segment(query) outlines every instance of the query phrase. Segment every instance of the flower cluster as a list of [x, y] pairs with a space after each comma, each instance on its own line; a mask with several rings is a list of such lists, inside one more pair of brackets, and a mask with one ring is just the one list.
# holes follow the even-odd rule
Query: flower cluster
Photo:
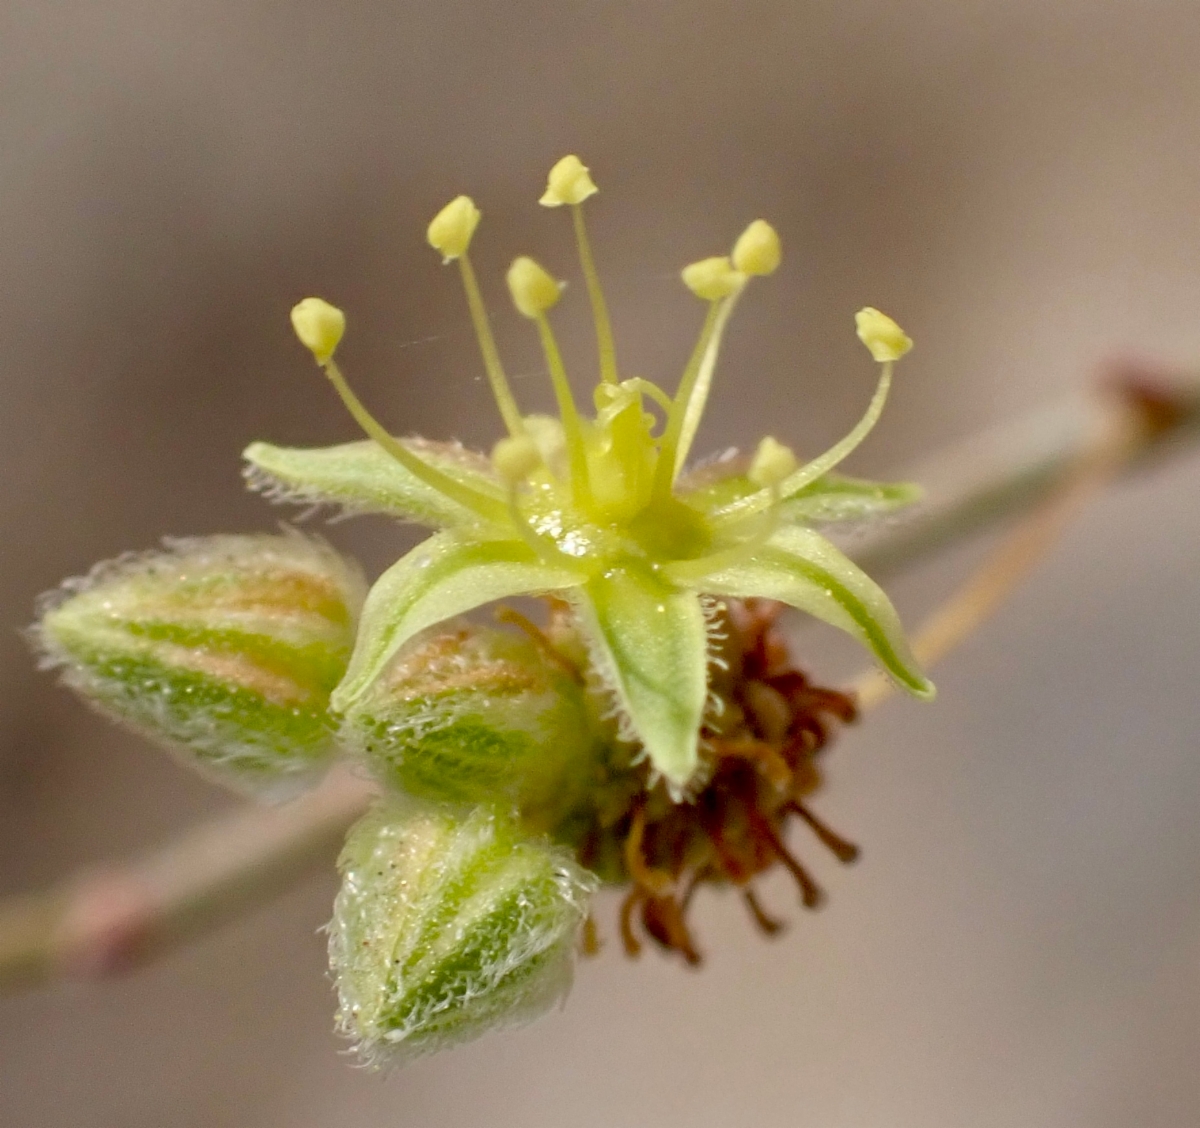
[[[591, 413], [580, 409], [550, 322], [563, 285], [530, 257], [515, 258], [506, 277], [515, 309], [537, 329], [559, 416], [522, 414], [507, 380], [469, 254], [481, 212], [466, 195], [450, 201], [428, 225], [428, 243], [458, 269], [505, 434], [486, 457], [455, 445], [394, 437], [358, 399], [334, 359], [347, 322], [338, 308], [312, 297], [292, 309], [292, 325], [368, 438], [316, 451], [253, 443], [246, 451], [250, 484], [277, 498], [384, 514], [438, 530], [365, 589], [357, 569], [322, 543], [299, 535], [201, 538], [103, 566], [48, 599], [36, 632], [44, 654], [86, 698], [239, 787], [274, 794], [312, 780], [336, 753], [348, 753], [380, 780], [385, 798], [348, 838], [329, 948], [341, 995], [340, 1022], [369, 1055], [422, 1053], [541, 1010], [564, 991], [596, 881], [628, 885], [621, 926], [627, 949], [636, 952], [635, 909], [648, 936], [693, 962], [699, 957], [683, 916], [700, 883], [740, 885], [760, 926], [774, 930], [748, 883], [776, 862], [792, 870], [809, 905], [818, 890], [782, 840], [787, 817], [800, 817], [844, 861], [855, 853], [801, 802], [820, 782], [814, 760], [835, 721], [854, 718], [851, 699], [814, 686], [790, 663], [773, 624], [780, 605], [791, 605], [857, 637], [900, 685], [918, 697], [932, 696], [886, 594], [813, 526], [888, 512], [914, 499], [914, 488], [849, 479], [835, 471], [879, 419], [897, 361], [912, 345], [892, 319], [869, 307], [857, 313], [857, 333], [881, 368], [877, 389], [861, 421], [830, 450], [804, 465], [776, 438], [764, 438], [753, 453], [687, 468], [729, 318], [752, 280], [777, 270], [780, 238], [765, 220], [751, 222], [729, 252], [687, 265], [681, 280], [705, 307], [699, 337], [673, 393], [643, 378], [622, 378], [582, 207], [598, 191], [586, 167], [571, 155], [552, 168], [541, 205], [569, 209], [596, 332], [599, 376]], [[545, 597], [550, 611], [542, 625], [506, 609], [502, 628], [457, 619], [483, 605], [520, 596]]]

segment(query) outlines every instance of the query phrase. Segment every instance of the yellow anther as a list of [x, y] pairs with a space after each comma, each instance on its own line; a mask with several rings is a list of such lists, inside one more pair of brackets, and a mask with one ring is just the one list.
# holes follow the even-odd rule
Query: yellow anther
[[470, 197], [461, 194], [445, 206], [430, 223], [427, 230], [427, 239], [430, 245], [443, 255], [443, 261], [447, 263], [465, 254], [482, 214]]
[[506, 484], [513, 486], [527, 478], [541, 463], [541, 457], [535, 441], [527, 435], [505, 437], [498, 441], [493, 448], [491, 459], [493, 467], [498, 475]]
[[310, 350], [318, 364], [323, 365], [330, 361], [344, 333], [345, 327], [345, 316], [343, 312], [320, 298], [310, 297], [304, 299], [294, 306], [290, 315], [294, 330], [301, 343]]
[[715, 301], [728, 296], [738, 289], [746, 281], [746, 275], [734, 268], [730, 258], [726, 256], [714, 256], [693, 263], [684, 268], [681, 274], [683, 282], [693, 294], [704, 300]]
[[506, 279], [514, 303], [521, 314], [535, 320], [557, 303], [561, 291], [561, 284], [553, 278], [532, 258], [521, 256], [514, 260], [507, 273]]
[[752, 222], [737, 240], [732, 253], [733, 265], [739, 270], [750, 275], [768, 275], [775, 271], [780, 264], [782, 252], [778, 234], [770, 224], [760, 219]]
[[865, 307], [855, 315], [857, 335], [870, 352], [874, 360], [882, 363], [897, 361], [912, 348], [913, 342], [895, 321], [878, 310], [871, 307]]
[[768, 435], [760, 441], [748, 471], [748, 476], [753, 483], [762, 486], [777, 486], [789, 476], [799, 465], [792, 450]]
[[579, 204], [599, 190], [590, 177], [589, 171], [576, 155], [568, 155], [559, 160], [550, 170], [546, 191], [538, 202], [543, 206], [554, 207], [566, 204]]

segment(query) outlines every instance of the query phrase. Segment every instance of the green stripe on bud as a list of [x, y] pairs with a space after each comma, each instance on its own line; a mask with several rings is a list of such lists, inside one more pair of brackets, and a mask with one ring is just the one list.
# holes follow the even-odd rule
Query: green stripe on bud
[[594, 769], [597, 735], [587, 707], [584, 688], [569, 666], [524, 634], [464, 624], [419, 639], [404, 648], [367, 691], [348, 709], [342, 732], [343, 743], [364, 757], [376, 775], [398, 789], [418, 798], [471, 806], [482, 803], [519, 810], [528, 824], [547, 830], [570, 810]]
[[167, 542], [166, 550], [124, 557], [97, 566], [88, 577], [69, 581], [45, 599], [34, 637], [48, 664], [62, 668], [65, 682], [94, 704], [147, 735], [183, 751], [190, 763], [240, 789], [279, 797], [312, 780], [334, 751], [335, 726], [328, 713], [329, 694], [346, 670], [365, 584], [356, 568], [323, 543], [291, 532], [278, 536], [218, 536]]
[[380, 804], [351, 830], [339, 861], [343, 879], [330, 928], [330, 959], [339, 995], [338, 1025], [370, 1063], [408, 1059], [472, 1039], [488, 1030], [533, 1019], [554, 1004], [570, 987], [576, 942], [596, 880], [563, 851], [544, 842], [522, 838], [510, 824], [482, 807], [463, 820], [443, 808], [423, 811], [394, 800]]

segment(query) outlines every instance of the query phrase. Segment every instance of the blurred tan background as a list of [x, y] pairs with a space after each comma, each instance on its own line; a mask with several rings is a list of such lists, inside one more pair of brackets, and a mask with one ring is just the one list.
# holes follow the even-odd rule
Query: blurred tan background
[[[771, 217], [786, 240], [785, 267], [745, 302], [732, 331], [702, 446], [749, 442], [767, 428], [807, 452], [829, 445], [861, 411], [875, 375], [852, 334], [852, 311], [868, 302], [892, 311], [918, 340], [883, 423], [852, 468], [883, 475], [987, 424], [1020, 415], [1081, 386], [1100, 359], [1125, 350], [1188, 366], [1200, 359], [1200, 10], [1188, 0], [857, 0], [397, 2], [12, 0], [0, 10], [0, 458], [0, 893], [31, 888], [89, 862], [144, 850], [229, 800], [88, 712], [36, 670], [19, 636], [38, 592], [100, 559], [172, 534], [264, 529], [282, 516], [240, 488], [238, 452], [252, 438], [316, 445], [354, 437], [353, 427], [289, 333], [289, 305], [313, 291], [349, 309], [345, 364], [363, 394], [395, 428], [485, 444], [497, 430], [459, 293], [423, 242], [424, 223], [452, 194], [471, 192], [486, 212], [476, 256], [524, 402], [549, 401], [530, 334], [503, 302], [500, 271], [520, 251], [573, 273], [568, 225], [534, 204], [551, 161], [579, 151], [603, 188], [589, 216], [626, 370], [673, 384], [699, 319], [675, 272], [686, 261], [722, 250], [751, 217]], [[837, 745], [820, 811], [865, 847], [861, 865], [843, 873], [803, 842], [832, 899], [802, 920], [787, 881], [771, 882], [765, 897], [794, 924], [773, 944], [758, 938], [731, 897], [703, 899], [695, 922], [708, 966], [693, 974], [650, 953], [630, 965], [613, 944], [582, 970], [563, 1013], [382, 1078], [353, 1069], [334, 1036], [321, 936], [335, 884], [331, 871], [189, 951], [122, 981], [0, 999], [0, 1124], [14, 1128], [364, 1128], [368, 1126], [974, 1128], [1038, 1125], [1169, 1128], [1200, 1122], [1200, 695], [1200, 459], [1192, 456], [1144, 475], [1095, 506], [1001, 616], [940, 670], [936, 705], [896, 702]], [[412, 541], [412, 532], [369, 521], [333, 526], [329, 535], [378, 570]], [[895, 585], [901, 608], [913, 620], [970, 561], [971, 549]], [[580, 286], [562, 316], [570, 353], [591, 364]]]

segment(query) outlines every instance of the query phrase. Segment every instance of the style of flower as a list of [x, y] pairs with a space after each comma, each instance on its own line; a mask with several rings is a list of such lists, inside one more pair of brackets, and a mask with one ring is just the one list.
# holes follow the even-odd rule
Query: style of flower
[[897, 323], [871, 307], [856, 314], [857, 333], [881, 368], [877, 389], [862, 419], [839, 443], [804, 465], [774, 437], [764, 438], [749, 459], [722, 459], [690, 472], [685, 469], [707, 400], [725, 327], [752, 278], [773, 273], [782, 258], [779, 237], [765, 220], [751, 222], [727, 256], [706, 257], [682, 270], [682, 282], [707, 305], [702, 328], [673, 396], [649, 380], [620, 376], [609, 317], [586, 231], [583, 205], [598, 189], [579, 157], [567, 156], [552, 167], [541, 205], [569, 208], [595, 326], [600, 368], [592, 418], [579, 410], [548, 315], [561, 296], [562, 284], [531, 258], [517, 257], [507, 272], [508, 289], [519, 313], [535, 324], [556, 398], [559, 418], [521, 414], [505, 376], [468, 251], [482, 213], [466, 195], [453, 200], [429, 223], [428, 241], [448, 263], [457, 262], [486, 372], [507, 433], [486, 458], [454, 445], [394, 437], [358, 400], [333, 358], [346, 326], [343, 313], [319, 298], [306, 298], [292, 310], [293, 327], [370, 439], [323, 449], [286, 449], [256, 442], [246, 452], [252, 482], [290, 500], [325, 501], [423, 523], [439, 531], [385, 571], [367, 595], [349, 668], [330, 699], [334, 712], [351, 711], [401, 649], [421, 631], [497, 599], [552, 594], [569, 601], [591, 662], [615, 701], [625, 738], [640, 746], [675, 798], [685, 797], [700, 778], [716, 606], [724, 599], [766, 598], [796, 607], [860, 639], [897, 684], [924, 699], [935, 692], [908, 648], [898, 616], [884, 592], [811, 524], [886, 511], [912, 499], [911, 488], [866, 482], [833, 473], [873, 428], [886, 402], [895, 363], [912, 345]]

